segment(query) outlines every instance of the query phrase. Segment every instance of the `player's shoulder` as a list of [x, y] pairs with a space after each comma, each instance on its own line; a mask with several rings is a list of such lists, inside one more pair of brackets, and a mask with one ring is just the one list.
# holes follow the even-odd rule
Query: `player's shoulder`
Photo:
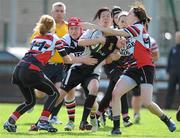
[[143, 31], [144, 31], [144, 25], [140, 23], [136, 23], [132, 25], [131, 28], [137, 32], [139, 33]]
[[50, 33], [48, 35], [52, 36], [53, 40], [53, 42], [59, 41], [61, 39], [56, 35], [58, 34]]
[[71, 41], [71, 38], [69, 34], [66, 34], [66, 35], [62, 37], [62, 42], [63, 40], [66, 44], [70, 45]]

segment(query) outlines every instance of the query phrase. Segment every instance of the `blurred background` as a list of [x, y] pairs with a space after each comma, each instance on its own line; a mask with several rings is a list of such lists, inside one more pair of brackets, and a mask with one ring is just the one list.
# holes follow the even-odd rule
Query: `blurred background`
[[[22, 97], [18, 90], [16, 86], [11, 85], [11, 75], [13, 71], [14, 66], [17, 64], [18, 60], [22, 57], [29, 47], [28, 41], [34, 27], [39, 18], [43, 14], [49, 14], [51, 7], [52, 3], [57, 2], [57, 0], [0, 0], [0, 102], [22, 102]], [[156, 40], [159, 46], [160, 52], [160, 58], [157, 62], [156, 77], [154, 95], [154, 100], [164, 109], [168, 83], [168, 76], [166, 72], [167, 58], [171, 48], [175, 45], [175, 32], [179, 30], [180, 24], [180, 0], [142, 0], [149, 14], [152, 18], [152, 22], [150, 23], [149, 32]], [[92, 21], [93, 16], [100, 7], [105, 6], [111, 8], [115, 5], [119, 6], [125, 10], [129, 10], [130, 6], [135, 0], [61, 0], [67, 7], [67, 14], [66, 19], [72, 16], [80, 17], [84, 21]], [[108, 84], [106, 77], [102, 74], [101, 87], [100, 86], [99, 100], [100, 100]], [[180, 92], [176, 92], [176, 94], [173, 103], [172, 108], [177, 108], [180, 103]], [[82, 103], [81, 97], [82, 95], [78, 89], [77, 94], [78, 103]], [[42, 103], [42, 100], [38, 101]]]

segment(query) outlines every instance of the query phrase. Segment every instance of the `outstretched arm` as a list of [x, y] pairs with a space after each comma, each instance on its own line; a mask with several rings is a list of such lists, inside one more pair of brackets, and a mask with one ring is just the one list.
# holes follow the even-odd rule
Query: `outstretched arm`
[[81, 46], [89, 46], [99, 44], [99, 43], [104, 44], [105, 42], [105, 37], [99, 37], [101, 38], [87, 39], [81, 39], [81, 37], [78, 41], [78, 45]]
[[129, 37], [130, 36], [127, 32], [122, 29], [118, 29], [118, 30], [110, 28], [103, 27], [87, 22], [83, 22], [82, 25], [84, 29], [97, 29], [103, 32], [107, 35], [113, 35], [120, 36]]

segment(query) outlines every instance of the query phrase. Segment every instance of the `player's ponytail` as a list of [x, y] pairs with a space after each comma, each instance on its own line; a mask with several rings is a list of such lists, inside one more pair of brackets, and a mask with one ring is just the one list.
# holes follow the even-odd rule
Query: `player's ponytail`
[[49, 32], [54, 32], [55, 28], [55, 24], [56, 25], [54, 20], [53, 17], [52, 17], [48, 15], [45, 15], [41, 16], [41, 17], [38, 23], [37, 22], [35, 29], [34, 27], [34, 31], [38, 32], [42, 35], [45, 35]]
[[133, 10], [135, 15], [143, 25], [144, 25], [148, 24], [151, 20], [151, 18], [147, 15], [144, 5], [140, 2], [136, 2], [133, 7]]

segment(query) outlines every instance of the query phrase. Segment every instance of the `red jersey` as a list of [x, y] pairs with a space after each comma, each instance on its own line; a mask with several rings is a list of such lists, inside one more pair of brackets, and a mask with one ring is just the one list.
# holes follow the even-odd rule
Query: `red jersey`
[[47, 35], [43, 36], [37, 36], [32, 40], [31, 45], [31, 49], [27, 52], [30, 53], [34, 56], [32, 57], [36, 58], [42, 65], [48, 64], [47, 63], [51, 57], [54, 53], [54, 52], [56, 48], [59, 52], [60, 53], [64, 54], [65, 50], [63, 47], [63, 43], [62, 42], [58, 37], [56, 34], [48, 33]]
[[152, 55], [150, 43], [150, 38], [149, 34], [145, 31], [144, 26], [140, 23], [137, 23], [133, 24], [134, 25], [127, 27], [129, 28], [122, 29], [130, 35], [134, 41], [134, 44], [133, 49], [130, 50], [132, 51], [135, 61], [136, 59], [137, 65], [138, 69], [139, 68], [147, 65], [154, 66], [153, 62], [152, 61]]

